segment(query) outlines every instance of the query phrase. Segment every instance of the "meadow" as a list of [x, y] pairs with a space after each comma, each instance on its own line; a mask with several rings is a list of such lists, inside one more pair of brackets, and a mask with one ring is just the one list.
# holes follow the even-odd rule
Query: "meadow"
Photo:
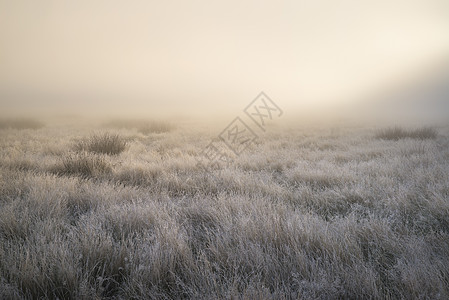
[[449, 127], [389, 128], [341, 125], [330, 129], [326, 126], [274, 125], [228, 166], [206, 171], [197, 165], [197, 158], [206, 145], [217, 136], [221, 127], [123, 120], [94, 125], [77, 123], [61, 125], [19, 122], [2, 125], [0, 131], [0, 299], [343, 299], [449, 299]]

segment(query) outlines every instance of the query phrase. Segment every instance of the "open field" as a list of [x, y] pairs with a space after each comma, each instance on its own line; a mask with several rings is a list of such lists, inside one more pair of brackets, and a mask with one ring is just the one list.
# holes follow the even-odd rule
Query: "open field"
[[45, 126], [37, 129], [3, 128], [0, 134], [0, 299], [34, 298], [85, 299], [99, 298], [148, 299], [328, 299], [338, 298], [365, 299], [417, 298], [449, 299], [449, 127], [417, 131], [380, 131], [370, 127], [304, 128], [297, 126], [273, 126], [227, 168], [205, 171], [197, 165], [196, 157], [220, 131], [205, 126], [158, 124], [140, 127], [116, 122], [103, 126]]

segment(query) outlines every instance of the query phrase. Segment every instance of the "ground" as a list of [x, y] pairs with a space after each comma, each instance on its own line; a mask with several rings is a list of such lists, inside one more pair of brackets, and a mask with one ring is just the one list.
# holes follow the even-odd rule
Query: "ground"
[[[402, 137], [396, 140], [385, 140], [376, 135], [376, 129], [367, 126], [307, 127], [299, 125], [272, 126], [227, 166], [201, 168], [196, 161], [209, 142], [218, 136], [220, 127], [196, 126], [187, 123], [152, 131], [111, 123], [107, 126], [47, 125], [39, 129], [0, 129], [0, 299], [36, 298], [83, 299], [97, 298], [154, 299], [240, 299], [405, 298], [447, 299], [449, 295], [449, 131], [447, 127], [436, 128], [438, 136], [426, 139]], [[89, 144], [104, 136], [105, 132], [118, 143], [112, 152], [104, 153]]]

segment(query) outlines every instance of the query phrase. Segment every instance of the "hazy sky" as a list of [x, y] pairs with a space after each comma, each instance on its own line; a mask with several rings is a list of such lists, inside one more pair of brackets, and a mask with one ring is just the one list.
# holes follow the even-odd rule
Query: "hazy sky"
[[0, 104], [5, 110], [21, 106], [75, 108], [88, 111], [100, 108], [112, 111], [172, 111], [176, 113], [192, 110], [213, 111], [241, 109], [262, 90], [287, 109], [309, 104], [324, 104], [363, 95], [420, 70], [449, 55], [449, 2], [440, 0], [404, 1], [381, 0], [371, 1], [350, 0], [264, 1], [171, 1], [96, 1], [0, 0]]

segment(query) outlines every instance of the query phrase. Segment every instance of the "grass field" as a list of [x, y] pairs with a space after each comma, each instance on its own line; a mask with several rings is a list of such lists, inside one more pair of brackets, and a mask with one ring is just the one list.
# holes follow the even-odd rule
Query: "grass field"
[[449, 131], [446, 126], [434, 129], [382, 128], [341, 126], [333, 129], [293, 126], [273, 126], [227, 167], [207, 171], [197, 166], [196, 158], [220, 130], [186, 124], [110, 122], [104, 126], [50, 125], [26, 129], [21, 126], [3, 126], [0, 135], [0, 299], [40, 298], [63, 299], [121, 298], [126, 299], [381, 299], [449, 299]]

